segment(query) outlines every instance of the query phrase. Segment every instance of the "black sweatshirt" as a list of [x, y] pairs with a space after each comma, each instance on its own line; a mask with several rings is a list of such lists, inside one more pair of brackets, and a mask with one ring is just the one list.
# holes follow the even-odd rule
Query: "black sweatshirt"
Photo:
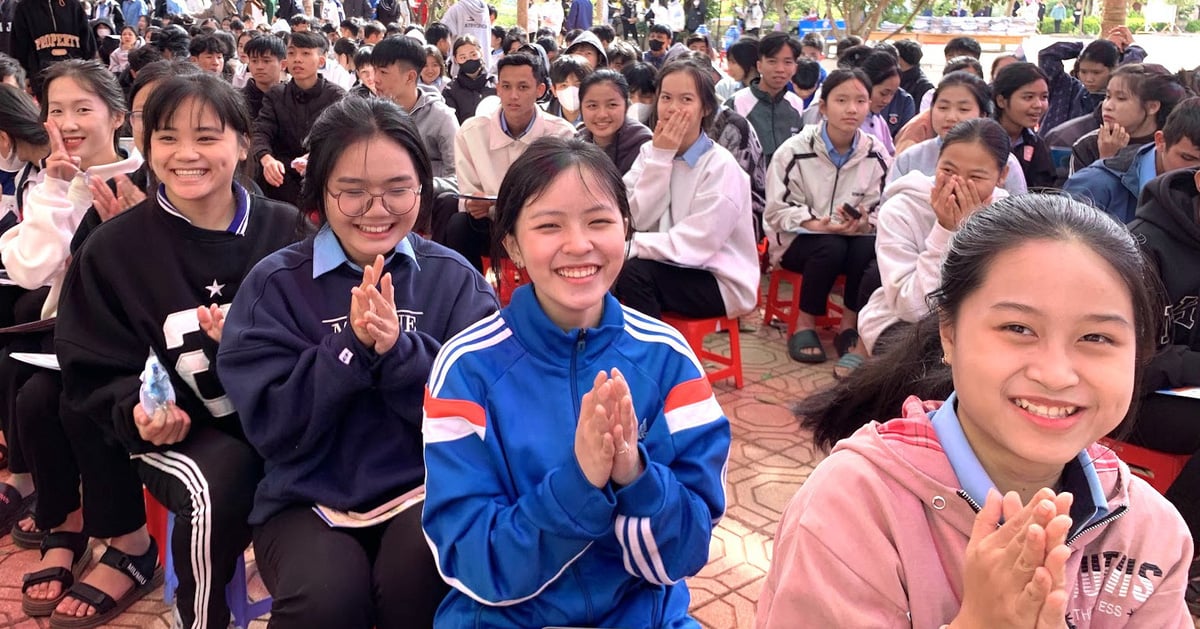
[[94, 229], [78, 252], [64, 280], [56, 327], [55, 349], [62, 369], [65, 404], [94, 419], [133, 454], [160, 449], [142, 440], [132, 420], [132, 408], [138, 403], [139, 375], [150, 352], [154, 352], [170, 374], [179, 406], [195, 423], [205, 422], [240, 438], [240, 423], [214, 371], [217, 344], [200, 330], [195, 312], [199, 305], [231, 303], [244, 277], [259, 260], [301, 238], [299, 213], [292, 206], [252, 195], [245, 235], [200, 229], [162, 209], [153, 195], [144, 202]]
[[16, 7], [13, 18], [11, 39], [12, 55], [26, 69], [36, 92], [40, 92], [40, 72], [53, 63], [73, 58], [90, 59], [95, 57], [97, 52], [95, 39], [86, 14], [79, 0], [21, 0]]
[[1200, 300], [1200, 207], [1197, 203], [1196, 169], [1187, 169], [1169, 172], [1149, 182], [1143, 189], [1135, 219], [1129, 223], [1129, 228], [1156, 266], [1165, 291], [1165, 310], [1158, 352], [1147, 368], [1143, 382], [1146, 394], [1158, 389], [1192, 386], [1200, 386], [1200, 329], [1196, 324]]

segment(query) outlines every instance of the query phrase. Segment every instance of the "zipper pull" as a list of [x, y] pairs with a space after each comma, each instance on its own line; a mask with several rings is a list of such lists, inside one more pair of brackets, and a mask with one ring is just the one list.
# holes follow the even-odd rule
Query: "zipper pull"
[[583, 352], [585, 348], [586, 342], [586, 330], [580, 330], [578, 334], [577, 339], [576, 350], [579, 352]]

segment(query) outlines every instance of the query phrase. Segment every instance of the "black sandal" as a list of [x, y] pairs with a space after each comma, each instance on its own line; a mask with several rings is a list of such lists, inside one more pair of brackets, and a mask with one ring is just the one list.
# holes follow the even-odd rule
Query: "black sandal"
[[36, 540], [28, 537], [32, 532], [19, 531], [26, 536], [20, 540], [15, 533], [19, 528], [18, 524], [22, 519], [32, 515], [36, 502], [36, 492], [32, 492], [29, 496], [22, 497], [16, 488], [5, 483], [0, 483], [0, 532], [14, 530], [14, 543], [20, 548], [28, 550], [40, 548], [41, 540], [45, 532], [37, 531]]
[[56, 611], [50, 616], [50, 627], [57, 629], [87, 629], [100, 626], [118, 616], [135, 602], [149, 593], [162, 583], [163, 575], [158, 566], [158, 550], [156, 541], [151, 537], [149, 548], [141, 556], [132, 556], [110, 546], [100, 558], [99, 563], [109, 566], [126, 575], [135, 585], [118, 600], [91, 585], [81, 582], [75, 584], [67, 591], [67, 595], [94, 608], [96, 613], [86, 616], [77, 616], [61, 614]]
[[[797, 332], [790, 337], [787, 345], [789, 355], [792, 360], [803, 363], [816, 364], [825, 362], [827, 357], [815, 330], [810, 329]], [[807, 350], [817, 350], [812, 352]]]
[[[63, 531], [47, 533], [41, 543], [40, 551], [43, 559], [49, 549], [64, 548], [73, 552], [73, 561], [70, 569], [56, 566], [25, 574], [22, 585], [22, 609], [27, 616], [34, 617], [49, 616], [66, 595], [69, 588], [74, 584], [76, 579], [91, 560], [91, 549], [90, 538], [83, 533]], [[25, 595], [32, 586], [55, 581], [60, 582], [62, 587], [58, 596], [52, 599], [35, 599]]]

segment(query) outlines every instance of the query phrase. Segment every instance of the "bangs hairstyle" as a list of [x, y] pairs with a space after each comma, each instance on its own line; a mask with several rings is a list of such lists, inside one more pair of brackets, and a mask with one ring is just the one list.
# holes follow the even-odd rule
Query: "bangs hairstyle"
[[49, 90], [52, 83], [59, 78], [71, 78], [83, 88], [99, 98], [109, 110], [110, 115], [125, 115], [128, 111], [123, 92], [115, 76], [100, 61], [90, 60], [71, 59], [56, 63], [48, 67], [41, 75], [42, 79], [40, 96], [41, 108], [41, 117], [43, 121], [48, 120], [49, 104]]
[[1009, 135], [999, 123], [992, 119], [980, 117], [961, 121], [944, 134], [939, 152], [939, 158], [948, 146], [961, 143], [977, 143], [981, 145], [990, 157], [998, 172], [1002, 172], [1007, 164], [1011, 149], [1011, 141]]
[[335, 165], [347, 148], [380, 135], [398, 144], [410, 155], [421, 190], [418, 215], [427, 214], [433, 207], [434, 190], [431, 164], [423, 141], [411, 117], [389, 99], [373, 98], [346, 98], [331, 105], [324, 110], [314, 124], [304, 143], [305, 149], [309, 151], [309, 163], [302, 183], [299, 205], [305, 212], [315, 210], [324, 224], [326, 217], [325, 190]]
[[152, 152], [152, 132], [166, 128], [180, 109], [188, 102], [193, 102], [201, 107], [211, 109], [224, 129], [232, 129], [239, 137], [240, 141], [248, 150], [251, 122], [243, 96], [227, 82], [212, 74], [202, 72], [194, 74], [169, 78], [158, 84], [143, 107], [143, 143], [146, 159], [149, 163]]
[[[719, 105], [715, 91], [715, 84], [709, 71], [702, 67], [698, 63], [685, 59], [678, 59], [666, 63], [657, 75], [656, 103], [661, 92], [664, 79], [671, 74], [680, 73], [687, 73], [693, 80], [704, 114], [700, 124], [701, 131], [710, 128], [713, 120], [719, 109]], [[653, 109], [649, 127], [653, 128], [657, 121], [657, 105]]]
[[516, 225], [523, 208], [546, 192], [560, 174], [573, 170], [583, 179], [585, 170], [591, 173], [601, 186], [600, 190], [588, 190], [598, 199], [608, 199], [615, 202], [625, 225], [625, 239], [629, 239], [632, 232], [632, 217], [626, 189], [621, 176], [612, 160], [597, 145], [574, 138], [548, 137], [535, 140], [509, 168], [499, 188], [494, 222], [491, 260], [497, 265], [504, 251], [503, 242], [504, 238], [515, 233]]
[[939, 83], [933, 94], [931, 108], [935, 105], [940, 94], [946, 89], [953, 87], [963, 87], [971, 93], [977, 104], [982, 117], [990, 117], [992, 110], [990, 89], [985, 81], [971, 72], [960, 70], [945, 75]]
[[829, 73], [821, 85], [820, 101], [827, 101], [832, 91], [843, 83], [850, 81], [856, 81], [862, 85], [869, 96], [872, 89], [872, 83], [865, 73], [861, 69], [855, 68], [840, 68]]
[[884, 421], [899, 416], [903, 401], [912, 394], [926, 400], [943, 400], [954, 390], [951, 367], [943, 364], [939, 325], [953, 325], [965, 300], [978, 290], [995, 267], [994, 260], [1004, 252], [1034, 242], [1074, 242], [1085, 246], [1107, 262], [1130, 293], [1136, 349], [1131, 406], [1116, 433], [1126, 435], [1134, 423], [1146, 365], [1154, 354], [1161, 309], [1159, 279], [1127, 228], [1099, 210], [1064, 195], [1030, 194], [1006, 197], [971, 215], [954, 235], [942, 266], [940, 286], [927, 299], [931, 312], [888, 343], [886, 351], [869, 361], [832, 389], [809, 396], [794, 409], [805, 427], [813, 431], [816, 444], [826, 450], [870, 421]]
[[41, 120], [39, 111], [36, 105], [24, 90], [5, 84], [0, 84], [0, 130], [8, 135], [11, 139], [38, 146], [44, 146], [49, 144], [49, 136]]

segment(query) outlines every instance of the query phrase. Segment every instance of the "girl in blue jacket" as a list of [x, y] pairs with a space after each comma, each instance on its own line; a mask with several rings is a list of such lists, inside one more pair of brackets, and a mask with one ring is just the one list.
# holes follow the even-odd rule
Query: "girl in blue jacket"
[[608, 292], [624, 262], [630, 222], [628, 201], [618, 171], [598, 147], [578, 140], [538, 139], [510, 168], [500, 188], [494, 232], [516, 265], [525, 268], [533, 284], [519, 288], [506, 309], [475, 324], [441, 347], [426, 392], [424, 432], [427, 492], [422, 521], [443, 578], [454, 588], [436, 613], [437, 626], [507, 628], [570, 626], [641, 628], [700, 626], [688, 616], [689, 594], [683, 579], [696, 574], [707, 562], [711, 532], [725, 509], [723, 481], [730, 440], [730, 427], [695, 356], [675, 329], [618, 303]]
[[273, 596], [271, 627], [338, 627], [350, 629], [413, 629], [431, 626], [434, 611], [446, 592], [420, 528], [419, 488], [424, 475], [420, 429], [423, 388], [436, 354], [447, 339], [498, 308], [488, 285], [458, 254], [411, 233], [418, 213], [433, 202], [431, 164], [414, 122], [391, 101], [350, 98], [331, 106], [321, 114], [308, 137], [309, 163], [302, 193], [305, 208], [315, 208], [325, 224], [314, 237], [268, 256], [251, 271], [229, 313], [218, 358], [219, 372], [249, 441], [265, 461], [265, 476], [258, 485], [249, 521], [254, 528], [254, 549], [265, 584]]

